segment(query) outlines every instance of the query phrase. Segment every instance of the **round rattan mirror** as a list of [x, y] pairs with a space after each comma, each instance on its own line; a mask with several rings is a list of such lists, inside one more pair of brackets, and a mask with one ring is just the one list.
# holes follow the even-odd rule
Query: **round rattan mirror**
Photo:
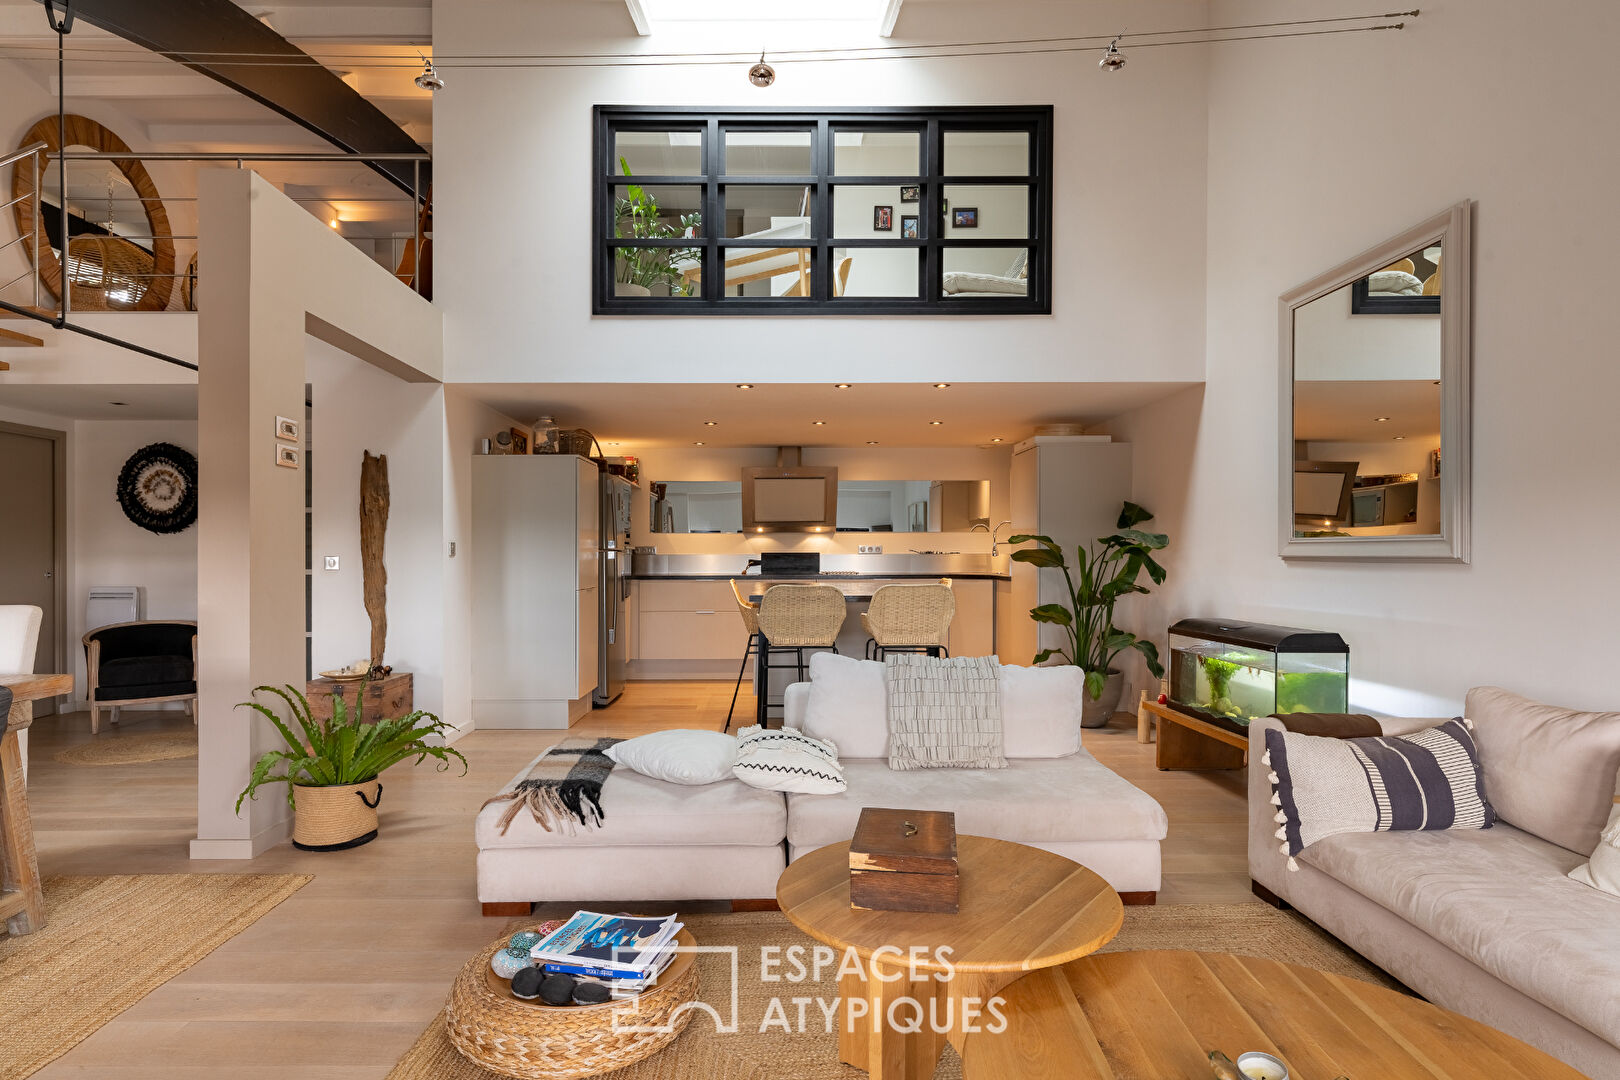
[[[85, 311], [131, 310], [158, 311], [167, 309], [174, 285], [175, 252], [169, 220], [157, 188], [141, 161], [132, 157], [94, 164], [113, 166], [134, 193], [128, 200], [121, 200], [129, 218], [137, 219], [132, 202], [144, 209], [146, 239], [138, 243], [101, 229], [73, 234], [68, 242], [72, 284], [71, 309]], [[40, 217], [40, 201], [35, 191], [34, 161], [31, 157], [13, 166], [12, 193], [17, 228], [32, 259], [37, 238], [41, 284], [56, 298], [61, 296], [62, 267], [57, 248], [46, 238], [59, 222]], [[130, 146], [108, 129], [87, 117], [70, 114], [65, 117], [66, 145], [111, 153], [132, 153]], [[56, 116], [49, 116], [36, 123], [22, 138], [19, 147], [43, 141], [53, 155], [62, 149]], [[68, 202], [72, 206], [75, 171], [70, 162]], [[50, 185], [57, 172], [52, 166], [45, 184], [47, 200], [51, 197]], [[47, 201], [46, 214], [53, 212]]]

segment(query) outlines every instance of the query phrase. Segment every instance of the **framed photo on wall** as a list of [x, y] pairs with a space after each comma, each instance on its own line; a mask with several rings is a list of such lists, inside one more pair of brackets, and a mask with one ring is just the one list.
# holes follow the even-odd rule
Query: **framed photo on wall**
[[954, 227], [959, 229], [976, 228], [978, 223], [977, 218], [978, 211], [976, 207], [954, 209], [952, 218]]
[[899, 198], [901, 203], [914, 203], [920, 201], [920, 185], [905, 185], [900, 187], [900, 194]]
[[913, 215], [902, 215], [901, 220], [901, 233], [903, 239], [919, 239], [919, 216]]
[[874, 206], [874, 231], [893, 231], [893, 206]]

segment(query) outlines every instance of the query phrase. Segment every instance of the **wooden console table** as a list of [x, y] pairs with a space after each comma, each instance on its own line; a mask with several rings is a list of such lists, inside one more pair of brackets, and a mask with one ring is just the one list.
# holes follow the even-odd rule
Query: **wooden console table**
[[0, 675], [0, 686], [8, 690], [12, 699], [0, 741], [0, 917], [10, 935], [19, 936], [37, 931], [45, 925], [44, 904], [26, 792], [18, 734], [31, 724], [32, 713], [25, 703], [73, 692], [72, 674], [39, 674], [35, 675]]
[[1244, 768], [1247, 764], [1248, 739], [1246, 735], [1238, 733], [1149, 700], [1139, 707], [1157, 719], [1156, 767], [1161, 770], [1203, 770]]

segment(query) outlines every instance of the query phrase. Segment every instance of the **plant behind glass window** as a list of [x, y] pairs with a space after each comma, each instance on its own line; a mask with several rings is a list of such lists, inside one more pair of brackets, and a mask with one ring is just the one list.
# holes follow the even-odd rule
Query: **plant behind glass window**
[[[667, 285], [672, 296], [691, 296], [698, 283], [685, 280], [679, 264], [700, 258], [700, 248], [660, 247], [656, 248], [616, 248], [615, 281], [653, 289], [659, 285]], [[679, 215], [678, 226], [667, 222], [655, 196], [640, 185], [630, 184], [623, 187], [624, 195], [614, 200], [614, 237], [626, 239], [675, 239], [694, 236], [701, 225], [701, 212]], [[622, 156], [619, 160], [623, 176], [633, 176], [628, 163]]]

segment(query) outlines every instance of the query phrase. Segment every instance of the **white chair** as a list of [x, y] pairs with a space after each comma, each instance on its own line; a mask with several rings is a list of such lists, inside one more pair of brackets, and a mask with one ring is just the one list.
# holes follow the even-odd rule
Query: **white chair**
[[[0, 674], [32, 674], [34, 669], [38, 638], [43, 616], [42, 608], [30, 605], [0, 605]], [[26, 780], [28, 759], [27, 748], [28, 730], [24, 729], [18, 735], [20, 752]], [[32, 710], [32, 702], [20, 704], [23, 709]]]

